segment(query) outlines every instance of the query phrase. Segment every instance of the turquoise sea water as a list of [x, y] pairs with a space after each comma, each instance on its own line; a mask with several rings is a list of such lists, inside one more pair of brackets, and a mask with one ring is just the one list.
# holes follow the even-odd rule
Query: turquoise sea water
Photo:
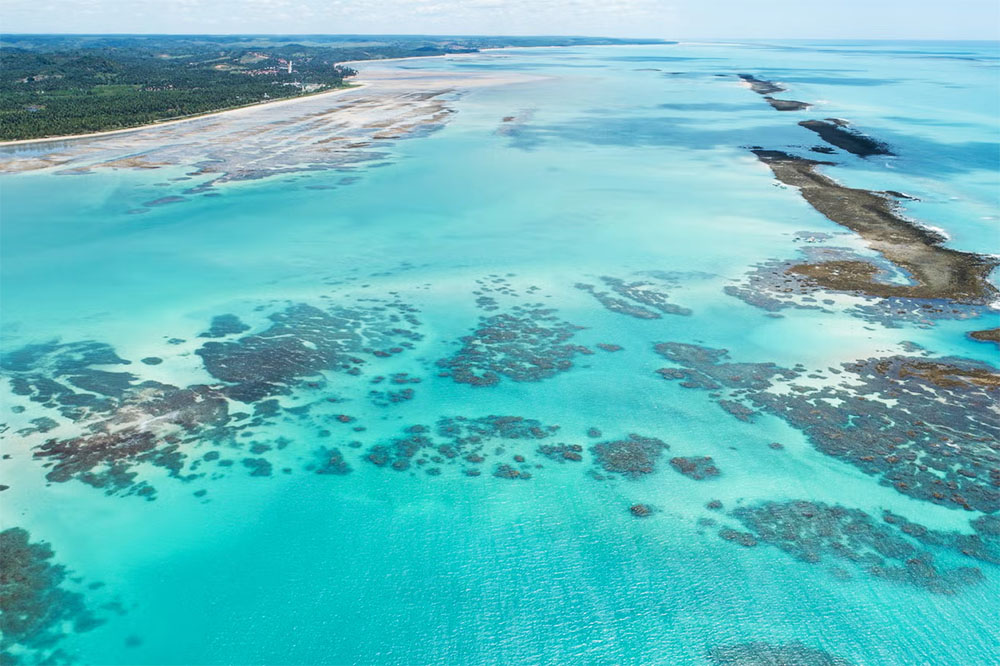
[[[201, 431], [179, 444], [187, 465], [213, 450], [236, 462], [228, 468], [202, 464], [171, 478], [168, 467], [130, 460], [128, 489], [95, 488], [85, 475], [51, 483], [33, 447], [97, 431], [87, 419], [76, 422], [4, 385], [3, 528], [23, 527], [73, 573], [66, 582], [104, 622], [89, 631], [66, 630], [59, 644], [72, 664], [691, 664], [772, 662], [722, 660], [713, 649], [757, 643], [822, 650], [855, 664], [1000, 664], [1000, 565], [932, 548], [939, 564], [979, 567], [982, 579], [942, 594], [921, 584], [878, 577], [829, 555], [813, 563], [762, 542], [747, 549], [719, 536], [720, 527], [739, 527], [728, 511], [771, 501], [805, 500], [862, 510], [880, 523], [884, 509], [941, 532], [971, 534], [969, 519], [983, 516], [903, 494], [841, 458], [825, 455], [796, 423], [765, 412], [743, 421], [724, 411], [710, 393], [664, 380], [655, 370], [671, 365], [653, 346], [672, 341], [728, 351], [732, 360], [822, 371], [861, 359], [905, 354], [914, 342], [933, 358], [958, 357], [998, 367], [996, 347], [967, 338], [965, 332], [999, 325], [995, 310], [968, 320], [880, 322], [849, 312], [850, 295], [828, 296], [846, 307], [766, 311], [724, 293], [763, 261], [796, 259], [809, 237], [871, 257], [862, 240], [823, 217], [746, 150], [753, 145], [805, 153], [821, 139], [795, 123], [806, 118], [841, 118], [892, 147], [897, 156], [861, 159], [839, 151], [824, 172], [851, 187], [905, 192], [906, 215], [943, 230], [956, 250], [1000, 253], [1000, 61], [995, 43], [860, 43], [707, 44], [510, 50], [469, 56], [372, 64], [370, 68], [531, 73], [542, 79], [453, 92], [451, 121], [439, 131], [393, 143], [385, 160], [351, 173], [317, 171], [220, 186], [216, 197], [197, 197], [130, 216], [139, 204], [192, 186], [169, 180], [191, 170], [101, 170], [74, 176], [52, 169], [0, 177], [4, 352], [52, 341], [105, 343], [131, 365], [97, 363], [57, 375], [57, 346], [30, 370], [58, 380], [99, 369], [178, 387], [220, 384], [205, 362], [203, 333], [217, 315], [234, 314], [250, 328], [219, 339], [234, 344], [273, 325], [269, 317], [291, 305], [371, 310], [369, 328], [402, 351], [371, 355], [375, 342], [350, 352], [365, 359], [360, 376], [313, 366], [279, 344], [272, 355], [250, 356], [250, 375], [272, 362], [295, 380], [265, 396], [279, 404], [266, 418], [257, 400], [229, 399], [229, 413], [259, 411], [257, 423], [224, 433]], [[479, 320], [538, 303], [578, 329], [567, 342], [595, 352], [570, 354], [571, 368], [485, 386], [456, 382], [436, 361], [453, 358]], [[482, 464], [430, 450], [401, 472], [369, 461], [369, 451], [448, 417], [516, 416], [559, 427], [545, 438], [484, 435]], [[642, 319], [608, 310], [578, 283], [610, 291], [602, 276], [640, 283], [688, 311]], [[669, 444], [651, 472], [607, 478], [592, 447], [634, 433]], [[784, 83], [777, 97], [813, 102], [810, 112], [778, 113], [735, 78], [738, 72]], [[545, 321], [514, 326], [518, 344], [547, 369], [560, 353], [526, 330]], [[697, 481], [672, 469], [671, 457], [711, 456], [721, 475]], [[352, 472], [316, 475], [316, 449], [336, 446]], [[582, 461], [556, 461], [536, 452], [539, 445], [579, 445]], [[324, 345], [292, 325], [282, 340], [304, 335], [296, 353]], [[414, 309], [419, 324], [389, 318], [396, 301]], [[531, 474], [525, 480], [493, 476], [501, 463]], [[842, 376], [825, 373], [799, 383], [840, 385]], [[49, 432], [23, 432], [42, 416], [57, 422]], [[254, 475], [245, 459], [267, 459], [271, 473]], [[413, 384], [371, 381], [395, 373], [421, 379]], [[134, 493], [143, 483], [156, 488], [155, 501]], [[653, 507], [649, 518], [631, 515], [636, 503]], [[409, 389], [409, 400], [370, 393]], [[391, 337], [400, 325], [420, 336]]]

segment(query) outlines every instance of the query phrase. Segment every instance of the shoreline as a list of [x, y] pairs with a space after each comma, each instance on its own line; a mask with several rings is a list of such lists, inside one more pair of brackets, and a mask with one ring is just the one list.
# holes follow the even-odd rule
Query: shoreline
[[264, 106], [277, 106], [301, 100], [347, 92], [362, 87], [366, 84], [362, 82], [348, 86], [298, 95], [293, 97], [260, 102], [187, 116], [179, 117], [131, 127], [90, 133], [4, 141], [0, 142], [0, 148], [15, 146], [61, 142], [104, 137], [117, 135], [149, 129], [170, 126], [178, 124]]
[[[344, 87], [299, 95], [292, 97], [259, 102], [186, 116], [130, 127], [82, 134], [66, 135], [4, 141], [0, 141], [0, 148], [80, 140], [112, 136], [149, 129], [169, 126], [201, 119], [262, 107], [272, 107], [327, 95], [343, 93], [361, 88], [367, 85], [359, 70], [357, 82]], [[538, 47], [492, 47], [466, 53], [451, 53], [432, 55], [363, 60], [345, 61], [337, 64], [352, 66], [368, 63], [378, 63], [457, 56], [470, 56], [490, 52], [509, 50], [513, 48], [538, 49], [563, 47], [536, 46]]]

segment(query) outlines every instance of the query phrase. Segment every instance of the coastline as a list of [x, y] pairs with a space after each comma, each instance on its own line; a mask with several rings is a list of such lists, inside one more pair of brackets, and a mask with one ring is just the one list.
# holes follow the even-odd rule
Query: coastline
[[0, 141], [0, 148], [11, 146], [39, 144], [87, 139], [118, 135], [153, 128], [165, 127], [177, 124], [264, 106], [277, 106], [301, 100], [342, 93], [362, 87], [364, 82], [334, 89], [302, 94], [293, 97], [255, 103], [164, 120], [132, 127], [90, 133], [70, 135], [61, 135], [31, 139], [25, 139], [6, 141]]
[[[102, 168], [152, 169], [176, 166], [192, 166], [182, 179], [209, 178], [184, 190], [179, 198], [153, 197], [134, 212], [181, 200], [187, 195], [205, 194], [222, 183], [260, 179], [277, 174], [353, 167], [361, 163], [386, 158], [386, 149], [393, 140], [442, 128], [453, 112], [447, 95], [461, 89], [533, 80], [537, 77], [515, 72], [446, 73], [419, 68], [399, 69], [387, 65], [367, 65], [359, 75], [359, 85], [142, 126], [87, 135], [29, 140], [0, 148], [0, 174], [59, 168], [59, 172], [79, 174]], [[295, 136], [294, 149], [288, 139]], [[377, 63], [385, 59], [360, 62]]]
[[[254, 103], [235, 107], [231, 107], [203, 113], [163, 120], [136, 126], [112, 130], [72, 135], [60, 135], [38, 138], [0, 141], [0, 148], [62, 142], [113, 136], [154, 128], [159, 128], [216, 116], [220, 116], [246, 110], [266, 107], [271, 108], [304, 100], [343, 93], [363, 87], [367, 84], [360, 74], [350, 85], [334, 89], [302, 94], [297, 96]], [[487, 52], [509, 50], [510, 47], [493, 47], [467, 53], [451, 53], [432, 55], [363, 60], [345, 61], [339, 64], [352, 66], [370, 63], [379, 63], [459, 56], [470, 56]], [[557, 48], [539, 45], [538, 47], [516, 47], [519, 48]]]

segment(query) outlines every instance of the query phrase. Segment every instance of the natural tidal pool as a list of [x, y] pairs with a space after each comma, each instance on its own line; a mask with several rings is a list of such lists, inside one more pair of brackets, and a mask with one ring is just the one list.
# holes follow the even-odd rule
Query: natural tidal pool
[[3, 309], [0, 402], [0, 658], [4, 664], [601, 664], [742, 665], [997, 664], [1000, 643], [1000, 377], [997, 257], [1000, 252], [999, 51], [986, 43], [790, 42], [522, 49], [358, 65], [365, 85], [352, 91], [100, 139], [0, 148], [0, 285]]

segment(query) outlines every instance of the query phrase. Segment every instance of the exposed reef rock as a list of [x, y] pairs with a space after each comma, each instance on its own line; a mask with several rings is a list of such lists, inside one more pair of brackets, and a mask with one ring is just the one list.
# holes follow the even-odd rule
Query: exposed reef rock
[[990, 315], [990, 306], [961, 304], [950, 300], [901, 297], [878, 297], [855, 291], [851, 301], [838, 303], [829, 297], [832, 293], [794, 270], [803, 265], [811, 265], [831, 261], [843, 261], [874, 265], [878, 270], [878, 279], [896, 274], [898, 270], [882, 257], [862, 256], [846, 248], [822, 246], [800, 247], [801, 257], [791, 260], [770, 260], [757, 264], [744, 277], [741, 283], [724, 287], [725, 293], [777, 316], [784, 309], [808, 309], [829, 312], [839, 311], [858, 319], [895, 329], [906, 323], [926, 328], [942, 320], [969, 320]]
[[808, 103], [794, 100], [785, 100], [779, 99], [769, 96], [765, 96], [764, 99], [775, 109], [779, 111], [798, 111], [810, 109], [812, 105]]
[[983, 330], [973, 331], [968, 334], [970, 338], [983, 342], [991, 342], [999, 346], [1000, 346], [1000, 328], [994, 328]]
[[738, 74], [739, 78], [750, 86], [752, 91], [761, 95], [770, 95], [774, 93], [784, 92], [786, 89], [778, 84], [767, 80], [761, 79], [749, 74]]
[[817, 172], [816, 167], [830, 163], [799, 158], [780, 151], [753, 149], [759, 159], [770, 167], [779, 181], [797, 188], [808, 203], [832, 221], [856, 232], [889, 261], [903, 269], [912, 277], [913, 284], [892, 284], [878, 279], [880, 271], [878, 267], [867, 261], [837, 260], [791, 266], [788, 271], [802, 276], [826, 289], [861, 293], [883, 298], [894, 297], [929, 299], [948, 299], [961, 303], [983, 305], [997, 298], [998, 293], [987, 278], [998, 263], [996, 259], [942, 247], [943, 238], [938, 234], [916, 225], [899, 214], [891, 200], [876, 192], [845, 187]]
[[826, 142], [860, 157], [866, 157], [874, 155], [893, 155], [887, 145], [873, 138], [863, 134], [851, 128], [847, 122], [837, 119], [829, 119], [825, 120], [813, 120], [801, 121], [799, 125], [816, 133]]

